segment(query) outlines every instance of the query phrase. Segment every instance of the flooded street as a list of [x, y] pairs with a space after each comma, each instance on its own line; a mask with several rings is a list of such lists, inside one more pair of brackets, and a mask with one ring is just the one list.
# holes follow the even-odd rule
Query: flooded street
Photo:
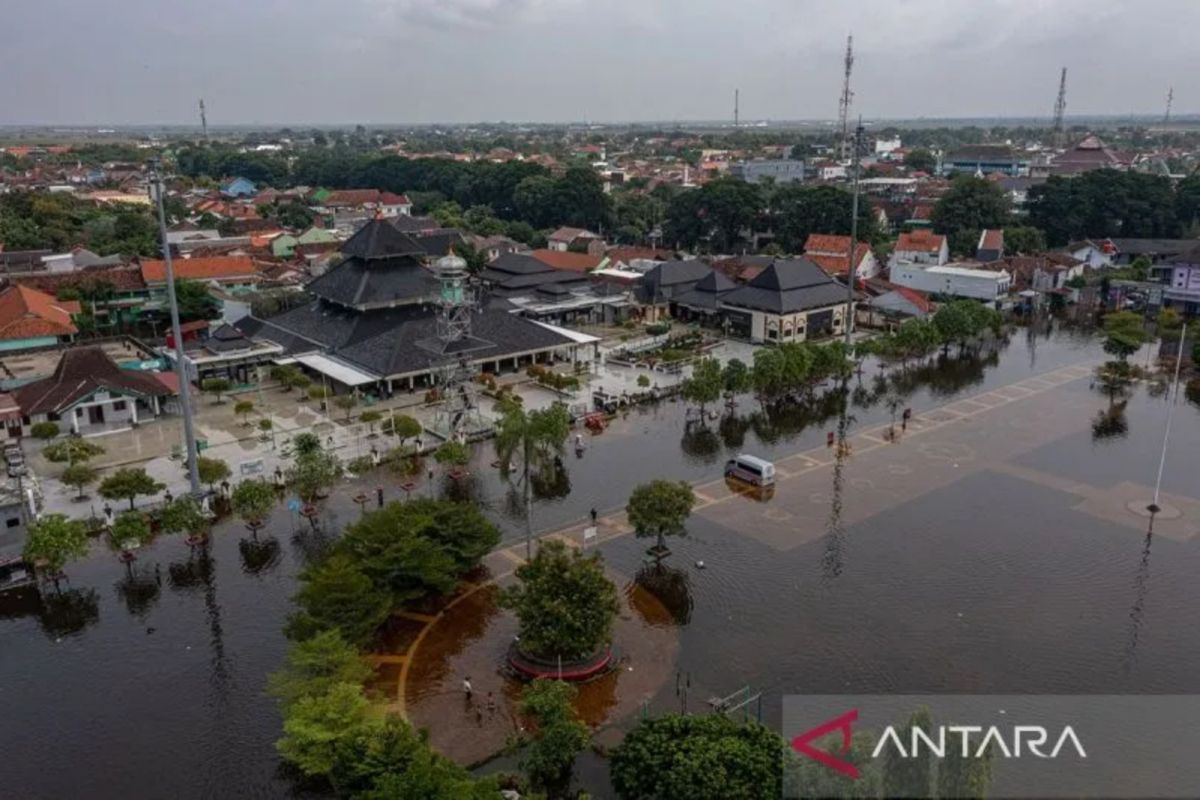
[[[636, 484], [661, 476], [695, 481], [702, 501], [660, 575], [641, 569], [645, 542], [617, 534], [600, 545], [611, 570], [662, 604], [657, 623], [677, 627], [681, 693], [673, 676], [645, 698], [649, 711], [706, 710], [706, 701], [748, 687], [763, 694], [763, 720], [777, 726], [782, 695], [802, 692], [1187, 693], [1199, 690], [1200, 635], [1190, 623], [1200, 595], [1195, 453], [1200, 452], [1200, 410], [1180, 399], [1163, 489], [1175, 519], [1163, 512], [1153, 532], [1131, 506], [1148, 501], [1161, 443], [1167, 401], [1138, 386], [1122, 410], [1089, 385], [1089, 368], [1105, 358], [1095, 341], [1066, 332], [1034, 337], [1020, 329], [997, 355], [917, 369], [881, 388], [869, 364], [845, 421], [853, 451], [842, 461], [824, 443], [839, 423], [837, 402], [771, 416], [743, 396], [736, 420], [721, 420], [708, 433], [685, 435], [681, 402], [633, 411], [565, 459], [569, 482], [535, 507], [535, 528], [543, 532], [578, 525], [592, 507], [604, 518], [616, 513]], [[92, 796], [279, 797], [294, 793], [273, 752], [281, 721], [264, 684], [285, 656], [284, 624], [298, 571], [322, 542], [280, 507], [256, 543], [238, 522], [226, 521], [215, 530], [207, 557], [168, 537], [143, 550], [130, 571], [97, 541], [89, 558], [69, 565], [61, 592], [0, 599], [0, 677], [7, 787], [20, 797]], [[463, 486], [503, 527], [506, 544], [522, 548], [523, 523], [484, 446]], [[782, 477], [774, 498], [762, 503], [728, 492], [720, 478], [725, 457], [741, 450], [778, 462]], [[322, 524], [331, 532], [359, 515], [345, 486], [327, 502]], [[893, 444], [877, 433], [892, 418], [891, 397], [915, 411], [913, 428]], [[403, 497], [391, 473], [365, 477], [364, 487], [382, 485], [389, 500]], [[606, 722], [619, 728], [635, 721], [630, 714]]]

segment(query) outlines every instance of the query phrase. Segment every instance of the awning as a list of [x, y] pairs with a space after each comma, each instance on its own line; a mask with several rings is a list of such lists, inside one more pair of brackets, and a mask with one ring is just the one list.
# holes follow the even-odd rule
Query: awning
[[377, 382], [379, 378], [342, 362], [320, 354], [309, 354], [296, 357], [296, 361], [301, 364], [347, 386], [356, 386]]
[[543, 322], [537, 320], [529, 319], [529, 321], [546, 329], [550, 330], [571, 340], [576, 343], [583, 344], [595, 343], [601, 341], [601, 338], [596, 336], [587, 334], [577, 331]]

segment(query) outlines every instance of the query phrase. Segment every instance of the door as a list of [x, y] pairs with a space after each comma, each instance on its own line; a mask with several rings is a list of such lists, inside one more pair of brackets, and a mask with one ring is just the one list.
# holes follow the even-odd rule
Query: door
[[103, 406], [100, 405], [88, 406], [88, 421], [90, 425], [94, 425], [103, 424], [104, 421]]

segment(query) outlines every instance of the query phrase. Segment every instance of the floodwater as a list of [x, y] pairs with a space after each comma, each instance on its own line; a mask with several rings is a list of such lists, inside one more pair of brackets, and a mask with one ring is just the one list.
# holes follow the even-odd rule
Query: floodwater
[[[1190, 617], [1199, 597], [1200, 549], [1188, 538], [1155, 536], [1075, 510], [1058, 489], [1020, 478], [1014, 471], [1053, 474], [1102, 487], [1126, 481], [1148, 484], [1156, 470], [1166, 403], [1139, 387], [1117, 413], [1085, 378], [1055, 390], [1056, 412], [1080, 423], [1013, 458], [1010, 472], [980, 470], [856, 522], [853, 511], [873, 490], [860, 479], [858, 456], [836, 471], [811, 512], [827, 533], [781, 551], [722, 519], [696, 514], [685, 539], [672, 541], [671, 578], [645, 589], [655, 592], [679, 629], [679, 680], [668, 681], [650, 703], [651, 711], [703, 708], [706, 700], [747, 686], [763, 695], [764, 720], [777, 725], [780, 696], [804, 692], [1196, 692], [1200, 637]], [[302, 531], [282, 507], [255, 542], [236, 521], [219, 525], [207, 554], [192, 553], [180, 539], [156, 541], [129, 570], [98, 543], [88, 559], [69, 565], [61, 591], [0, 599], [0, 706], [5, 792], [23, 798], [72, 796], [279, 797], [296, 794], [273, 752], [281, 721], [264, 685], [287, 651], [281, 632], [298, 571], [327, 535]], [[836, 402], [801, 413], [765, 415], [749, 397], [741, 399], [741, 422], [721, 424], [713, 435], [685, 436], [681, 403], [634, 411], [565, 459], [566, 477], [545, 489], [535, 511], [535, 527], [546, 531], [619, 508], [635, 484], [654, 478], [714, 479], [729, 452], [747, 451], [773, 459], [821, 445], [839, 422]], [[918, 412], [1064, 366], [1103, 359], [1094, 341], [1067, 331], [1034, 335], [1021, 330], [996, 354], [911, 373], [902, 386], [883, 390], [869, 365], [846, 422], [849, 432], [888, 421], [890, 396]], [[1200, 446], [1200, 411], [1182, 401], [1177, 408], [1164, 491], [1196, 496], [1194, 456]], [[524, 535], [520, 514], [494, 472], [487, 444], [468, 481], [454, 487], [484, 503], [512, 542]], [[638, 575], [645, 543], [626, 536], [604, 545], [610, 568], [623, 575]], [[330, 499], [322, 523], [331, 532], [359, 515], [349, 490]], [[397, 499], [396, 478], [382, 474], [364, 479]], [[788, 500], [786, 482], [764, 507], [783, 508]]]

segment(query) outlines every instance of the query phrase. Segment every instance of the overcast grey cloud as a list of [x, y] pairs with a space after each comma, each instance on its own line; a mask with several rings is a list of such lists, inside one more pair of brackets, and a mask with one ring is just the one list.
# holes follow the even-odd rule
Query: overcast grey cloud
[[339, 0], [158, 0], [41, 0], [10, 5], [0, 26], [0, 123], [193, 123], [197, 97], [206, 97], [212, 123], [416, 123], [444, 121], [681, 120], [725, 118], [731, 114], [733, 89], [741, 89], [743, 119], [832, 118], [836, 113], [845, 36], [855, 35], [855, 111], [869, 117], [1050, 115], [1060, 67], [1069, 67], [1068, 113], [1160, 113], [1168, 86], [1174, 85], [1177, 112], [1200, 110], [1192, 76], [1200, 73], [1200, 50], [1193, 41], [1200, 24], [1200, 0], [742, 0]]

